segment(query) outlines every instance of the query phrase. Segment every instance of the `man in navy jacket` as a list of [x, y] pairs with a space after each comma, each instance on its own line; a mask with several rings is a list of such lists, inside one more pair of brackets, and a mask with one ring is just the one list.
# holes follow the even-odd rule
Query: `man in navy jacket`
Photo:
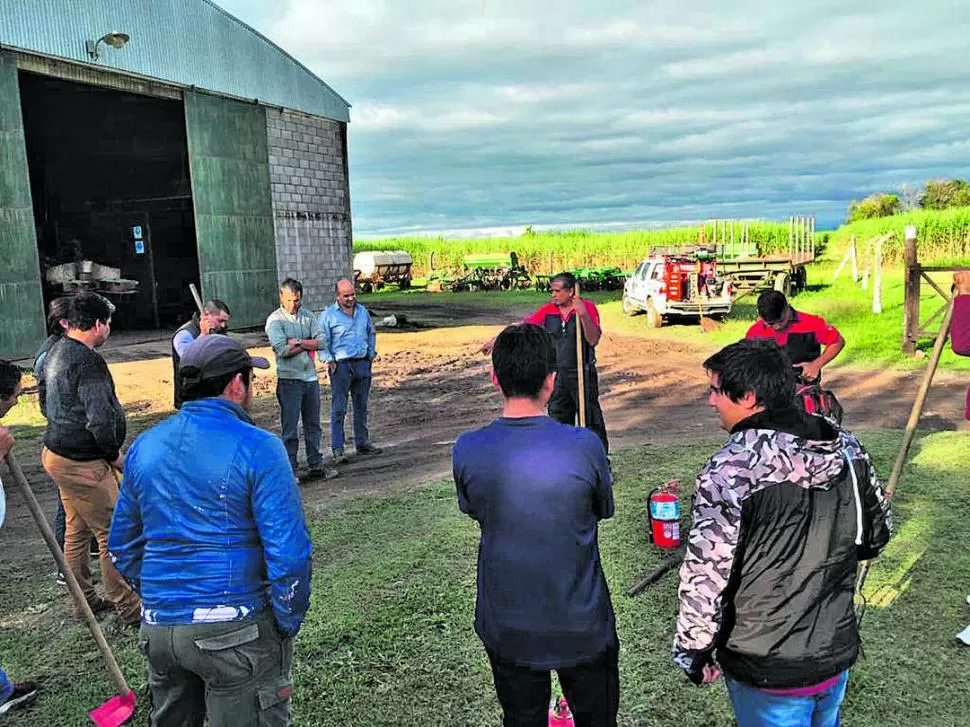
[[454, 447], [453, 464], [459, 508], [481, 526], [475, 629], [488, 654], [505, 727], [545, 727], [551, 691], [549, 670], [556, 670], [578, 727], [615, 727], [619, 702], [618, 647], [614, 614], [598, 548], [598, 522], [613, 516], [614, 506], [609, 466], [604, 445], [592, 431], [562, 424], [544, 414], [555, 387], [556, 355], [553, 338], [543, 327], [528, 323], [506, 328], [495, 341], [492, 351], [492, 382], [503, 394], [503, 416], [486, 427], [460, 435]]
[[310, 605], [311, 547], [297, 484], [280, 438], [255, 426], [250, 417], [253, 368], [269, 368], [266, 359], [253, 357], [228, 336], [205, 336], [189, 345], [180, 362], [185, 403], [178, 413], [142, 434], [127, 453], [125, 482], [116, 506], [107, 547], [117, 568], [144, 600], [139, 646], [148, 658], [153, 727], [201, 727], [207, 717], [210, 727], [232, 727], [261, 724], [289, 725], [292, 643]]

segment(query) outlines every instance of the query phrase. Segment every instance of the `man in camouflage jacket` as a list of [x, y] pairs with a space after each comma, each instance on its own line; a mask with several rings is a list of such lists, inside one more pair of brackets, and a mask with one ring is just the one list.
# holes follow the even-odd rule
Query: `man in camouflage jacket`
[[860, 643], [853, 600], [857, 562], [875, 557], [891, 538], [891, 514], [868, 454], [853, 435], [820, 416], [807, 415], [794, 405], [795, 379], [790, 362], [773, 342], [741, 341], [722, 350], [703, 363], [710, 379], [709, 402], [731, 437], [698, 474], [694, 492], [693, 518], [680, 575], [679, 612], [672, 656], [695, 684], [712, 683], [723, 672], [740, 727], [836, 727], [849, 668], [857, 659]]

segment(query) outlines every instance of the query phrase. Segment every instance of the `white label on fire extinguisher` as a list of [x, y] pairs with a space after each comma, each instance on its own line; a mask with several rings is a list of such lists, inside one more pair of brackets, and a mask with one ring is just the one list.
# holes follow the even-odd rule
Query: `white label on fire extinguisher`
[[650, 503], [651, 517], [656, 520], [666, 521], [671, 520], [679, 520], [680, 516], [679, 507], [679, 503], [675, 501], [669, 502], [661, 502], [653, 501]]
[[672, 541], [680, 542], [680, 526], [679, 522], [672, 522], [668, 523], [664, 523], [663, 529], [664, 537]]

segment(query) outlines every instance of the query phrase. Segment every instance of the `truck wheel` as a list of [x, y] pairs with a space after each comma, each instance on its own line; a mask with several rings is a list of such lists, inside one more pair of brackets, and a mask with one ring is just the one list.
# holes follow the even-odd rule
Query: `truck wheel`
[[633, 305], [628, 296], [629, 295], [624, 294], [622, 298], [621, 305], [623, 313], [629, 316], [633, 316], [640, 313], [640, 309]]
[[778, 273], [775, 278], [773, 286], [775, 291], [781, 292], [787, 298], [791, 296], [792, 287], [791, 282], [791, 276], [787, 273]]
[[657, 310], [651, 300], [647, 300], [647, 313], [646, 323], [649, 328], [660, 328], [662, 325], [662, 315]]

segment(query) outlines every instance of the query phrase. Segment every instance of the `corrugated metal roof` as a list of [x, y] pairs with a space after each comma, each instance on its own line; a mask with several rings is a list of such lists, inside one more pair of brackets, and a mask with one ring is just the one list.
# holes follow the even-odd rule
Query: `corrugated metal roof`
[[[349, 121], [349, 103], [298, 61], [250, 27], [208, 0], [0, 0], [0, 45], [153, 78], [300, 111], [341, 121]], [[122, 50], [101, 45], [97, 62], [88, 57], [85, 40], [96, 40], [112, 30], [127, 33], [132, 39]]]

